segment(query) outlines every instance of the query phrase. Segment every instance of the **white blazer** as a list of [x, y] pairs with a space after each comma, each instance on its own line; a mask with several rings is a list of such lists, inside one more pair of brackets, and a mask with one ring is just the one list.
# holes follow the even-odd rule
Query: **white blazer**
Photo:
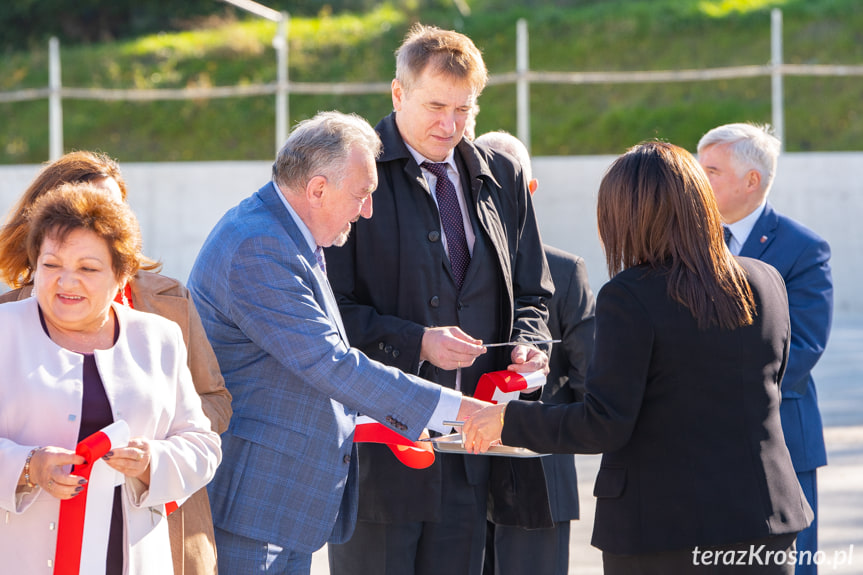
[[[122, 499], [125, 522], [125, 573], [129, 575], [163, 575], [173, 572], [164, 503], [187, 497], [210, 482], [221, 459], [220, 438], [210, 427], [192, 383], [180, 327], [167, 319], [114, 304], [113, 308], [119, 323], [119, 337], [113, 348], [95, 351], [95, 359], [115, 420], [123, 419], [128, 423], [131, 437], [141, 436], [151, 439], [151, 477], [149, 489], [138, 480], [126, 478]], [[13, 574], [49, 573], [53, 565], [60, 501], [38, 487], [29, 494], [19, 496], [14, 492], [27, 455], [34, 446], [56, 446], [74, 450], [77, 442], [83, 393], [83, 356], [60, 347], [49, 338], [41, 327], [36, 298], [0, 305], [0, 491], [0, 555], [3, 559], [3, 572]]]

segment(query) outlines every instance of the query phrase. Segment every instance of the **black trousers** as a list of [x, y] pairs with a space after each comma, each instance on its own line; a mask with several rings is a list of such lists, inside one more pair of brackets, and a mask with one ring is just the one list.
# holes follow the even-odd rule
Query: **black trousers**
[[486, 513], [488, 490], [487, 481], [474, 486], [468, 483], [463, 462], [464, 455], [439, 454], [442, 464], [442, 520], [438, 522], [378, 523], [359, 521], [350, 540], [340, 545], [328, 544], [328, 556], [331, 575], [481, 575], [486, 533]]
[[486, 540], [485, 562], [482, 575], [568, 575], [569, 568], [570, 521], [556, 522], [554, 527], [530, 530], [517, 527], [495, 525], [489, 522]]

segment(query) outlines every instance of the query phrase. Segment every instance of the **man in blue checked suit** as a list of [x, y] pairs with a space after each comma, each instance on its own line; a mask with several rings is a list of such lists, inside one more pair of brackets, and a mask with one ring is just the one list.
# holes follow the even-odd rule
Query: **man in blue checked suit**
[[234, 415], [223, 437], [223, 461], [210, 487], [220, 572], [232, 575], [261, 572], [290, 574], [309, 573], [312, 553], [328, 542], [342, 542], [351, 536], [357, 512], [357, 459], [353, 439], [355, 415], [361, 411], [410, 439], [417, 439], [425, 427], [446, 433], [442, 421], [466, 417], [483, 403], [374, 361], [349, 346], [327, 277], [321, 248], [345, 243], [353, 220], [372, 217], [372, 193], [377, 186], [375, 159], [381, 148], [380, 140], [368, 123], [356, 116], [327, 111], [297, 125], [276, 158], [272, 181], [225, 214], [207, 238], [190, 275], [189, 286], [234, 401]]
[[796, 575], [817, 574], [817, 565], [810, 559], [817, 550], [817, 468], [827, 464], [822, 425], [815, 387], [811, 372], [826, 347], [832, 321], [833, 291], [829, 264], [830, 248], [826, 241], [801, 224], [776, 212], [767, 200], [774, 176], [781, 143], [765, 128], [748, 124], [737, 123], [720, 126], [706, 133], [698, 143], [699, 161], [709, 177], [721, 213], [730, 233], [728, 244], [732, 254], [758, 259], [770, 264], [778, 270], [786, 283], [791, 319], [791, 345], [788, 362], [782, 383], [781, 421], [785, 438], [798, 479], [811, 507], [816, 514], [811, 526], [799, 533], [796, 543], [799, 560], [796, 569]]

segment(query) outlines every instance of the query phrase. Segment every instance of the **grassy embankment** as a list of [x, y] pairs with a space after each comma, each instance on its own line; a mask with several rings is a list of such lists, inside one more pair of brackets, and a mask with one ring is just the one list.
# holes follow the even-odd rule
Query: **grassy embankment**
[[[473, 14], [462, 21], [453, 13], [404, 13], [383, 5], [371, 13], [292, 18], [289, 29], [291, 81], [389, 82], [393, 73], [393, 53], [410, 24], [417, 19], [449, 28], [458, 26], [481, 47], [492, 75], [515, 70], [515, 21], [522, 16], [529, 21], [531, 69], [544, 71], [663, 70], [762, 64], [770, 60], [770, 7], [784, 9], [785, 63], [863, 64], [863, 13], [858, 0], [604, 0], [565, 10], [484, 0], [473, 0]], [[642, 139], [658, 137], [693, 149], [700, 135], [714, 125], [731, 121], [770, 122], [770, 79], [751, 79], [674, 84], [629, 84], [577, 86], [533, 85], [531, 89], [532, 142], [534, 155], [618, 153]], [[273, 156], [274, 102], [273, 96], [214, 100], [146, 103], [64, 100], [65, 149], [102, 149], [122, 161], [267, 160]], [[259, 20], [244, 20], [186, 32], [156, 35], [122, 42], [62, 47], [63, 84], [71, 87], [146, 88], [267, 83], [275, 80], [275, 57], [271, 44], [276, 25]], [[786, 135], [788, 151], [863, 150], [863, 77], [841, 78], [785, 78]], [[47, 159], [48, 141], [47, 100], [0, 105], [0, 163], [35, 163]], [[290, 115], [292, 123], [325, 108], [356, 112], [374, 123], [391, 109], [389, 94], [361, 96], [290, 96]], [[28, 50], [4, 54], [0, 62], [0, 91], [47, 86], [47, 45]], [[514, 85], [488, 87], [481, 98], [478, 133], [493, 129], [516, 130]]]

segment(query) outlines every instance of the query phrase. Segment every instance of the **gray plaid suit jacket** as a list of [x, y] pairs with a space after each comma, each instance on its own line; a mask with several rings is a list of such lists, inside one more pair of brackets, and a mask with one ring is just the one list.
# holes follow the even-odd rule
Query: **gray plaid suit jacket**
[[413, 440], [418, 438], [437, 405], [441, 387], [374, 361], [349, 346], [332, 292], [299, 228], [279, 197], [271, 182], [224, 215], [205, 241], [187, 283], [233, 398], [234, 415], [223, 437], [223, 462], [209, 488], [215, 526], [238, 535], [279, 545], [287, 550], [310, 554], [328, 542], [344, 542], [352, 533], [357, 511], [357, 458], [352, 441], [356, 412], [365, 413]]

